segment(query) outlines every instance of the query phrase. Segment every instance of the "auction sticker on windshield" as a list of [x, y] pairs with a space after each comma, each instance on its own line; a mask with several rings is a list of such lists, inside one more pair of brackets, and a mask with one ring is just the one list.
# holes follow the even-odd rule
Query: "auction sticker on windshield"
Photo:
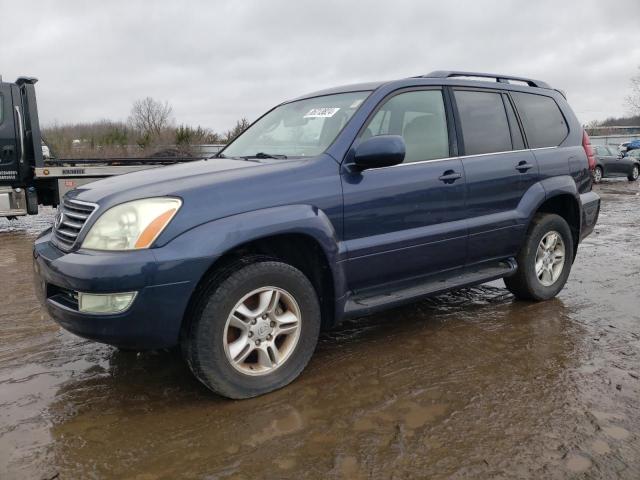
[[341, 109], [338, 107], [328, 107], [326, 108], [312, 108], [305, 116], [304, 114], [304, 118], [324, 118], [331, 117]]

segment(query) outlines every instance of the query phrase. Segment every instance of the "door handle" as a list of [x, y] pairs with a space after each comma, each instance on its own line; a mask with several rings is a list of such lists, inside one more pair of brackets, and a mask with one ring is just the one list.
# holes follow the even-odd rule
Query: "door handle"
[[444, 182], [446, 184], [451, 184], [462, 177], [462, 174], [453, 170], [447, 170], [439, 177], [438, 177], [440, 181]]
[[522, 173], [523, 173], [529, 170], [530, 169], [534, 166], [526, 161], [520, 161], [516, 167], [515, 168]]

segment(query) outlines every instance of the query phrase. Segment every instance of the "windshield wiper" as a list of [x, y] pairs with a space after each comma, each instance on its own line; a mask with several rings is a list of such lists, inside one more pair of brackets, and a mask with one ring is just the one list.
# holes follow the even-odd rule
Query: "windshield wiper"
[[287, 156], [282, 154], [271, 154], [263, 152], [259, 152], [255, 154], [256, 155], [245, 157], [246, 158], [252, 158], [265, 159], [269, 158], [276, 159], [287, 159]]

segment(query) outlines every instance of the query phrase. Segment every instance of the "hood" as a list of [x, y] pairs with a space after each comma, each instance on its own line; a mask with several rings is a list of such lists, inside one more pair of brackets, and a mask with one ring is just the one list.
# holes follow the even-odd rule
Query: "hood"
[[77, 188], [67, 194], [70, 197], [80, 200], [109, 206], [131, 200], [157, 196], [179, 196], [182, 191], [191, 189], [200, 184], [211, 184], [215, 179], [219, 180], [221, 176], [234, 172], [266, 165], [267, 161], [250, 161], [219, 158], [208, 159], [166, 166], [155, 167], [126, 174], [108, 177]]
[[[174, 196], [182, 199], [182, 206], [157, 241], [159, 245], [198, 225], [240, 213], [284, 205], [304, 204], [314, 206], [327, 204], [341, 211], [341, 186], [338, 163], [331, 157], [324, 154], [317, 157], [252, 161], [214, 158], [206, 160], [149, 169], [100, 180], [70, 191], [67, 195], [76, 199], [98, 204], [103, 212], [114, 206], [128, 201], [151, 197]], [[101, 215], [91, 217], [85, 226], [86, 232]]]

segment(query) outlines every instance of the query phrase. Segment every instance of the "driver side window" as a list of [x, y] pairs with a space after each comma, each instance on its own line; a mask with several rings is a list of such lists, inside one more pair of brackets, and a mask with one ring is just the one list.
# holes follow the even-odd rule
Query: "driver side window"
[[394, 96], [383, 104], [360, 135], [361, 140], [380, 135], [399, 135], [403, 137], [406, 145], [406, 152], [404, 163], [408, 163], [449, 157], [449, 139], [443, 98], [441, 90], [422, 90], [402, 93]]

